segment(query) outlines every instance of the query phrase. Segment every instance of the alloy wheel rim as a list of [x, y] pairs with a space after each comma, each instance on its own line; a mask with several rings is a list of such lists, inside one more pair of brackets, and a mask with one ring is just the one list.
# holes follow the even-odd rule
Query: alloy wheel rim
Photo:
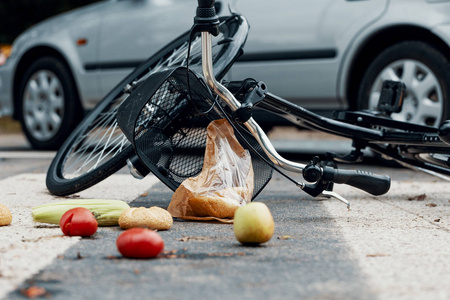
[[52, 72], [48, 70], [39, 70], [31, 76], [26, 84], [23, 99], [23, 109], [24, 123], [28, 131], [35, 140], [42, 141], [47, 141], [51, 139], [56, 135], [60, 128], [62, 123], [64, 111], [64, 94], [61, 82], [57, 76]]
[[407, 89], [404, 98], [402, 112], [390, 114], [394, 120], [404, 121], [417, 124], [437, 127], [442, 120], [444, 102], [442, 89], [438, 79], [434, 72], [424, 64], [419, 61], [411, 59], [403, 59], [391, 63], [382, 70], [376, 78], [370, 91], [369, 104], [369, 109], [376, 109], [380, 95], [383, 81], [387, 80], [400, 81], [405, 83]]

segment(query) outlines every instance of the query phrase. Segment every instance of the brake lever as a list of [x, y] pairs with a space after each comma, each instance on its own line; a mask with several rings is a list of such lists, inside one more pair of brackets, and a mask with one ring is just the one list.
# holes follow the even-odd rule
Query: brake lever
[[350, 211], [351, 210], [351, 206], [349, 201], [340, 195], [335, 192], [331, 191], [323, 191], [322, 193], [317, 196], [319, 197], [323, 197], [328, 199], [333, 198], [334, 198], [342, 202], [347, 205], [347, 209]]

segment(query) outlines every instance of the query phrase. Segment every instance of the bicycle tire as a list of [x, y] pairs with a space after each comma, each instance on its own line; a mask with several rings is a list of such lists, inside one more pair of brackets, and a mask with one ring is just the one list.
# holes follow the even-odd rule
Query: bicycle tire
[[420, 166], [424, 168], [432, 166], [434, 171], [439, 170], [439, 172], [446, 175], [450, 175], [450, 146], [445, 145], [436, 147], [430, 147], [428, 144], [423, 146], [406, 146], [404, 151], [401, 152], [404, 157], [418, 161], [421, 165]]
[[[186, 65], [186, 57], [189, 41], [189, 32], [186, 32], [170, 43], [139, 66], [113, 89], [80, 123], [63, 144], [55, 156], [47, 172], [46, 183], [48, 189], [53, 195], [63, 196], [79, 192], [96, 184], [118, 171], [126, 165], [126, 160], [134, 154], [133, 148], [117, 124], [116, 117], [117, 109], [130, 93], [126, 88], [133, 88], [152, 74], [158, 71], [173, 67]], [[239, 15], [234, 15], [220, 18], [220, 35], [213, 39], [213, 60], [215, 76], [218, 80], [222, 79], [231, 66], [242, 53], [242, 49], [247, 37], [249, 27], [246, 19]], [[201, 72], [201, 44], [199, 34], [192, 42], [189, 63], [189, 68]]]
[[446, 154], [440, 153], [422, 153], [415, 155], [415, 159], [420, 160], [421, 162], [441, 167], [441, 168], [445, 168], [449, 170], [448, 172], [450, 172], [449, 165], [448, 163], [450, 158], [449, 154], [445, 153]]
[[[381, 145], [371, 144], [369, 147], [377, 153], [395, 161], [401, 165], [412, 168], [424, 171], [430, 171], [430, 174], [440, 177], [442, 176], [446, 177], [450, 176], [450, 172], [448, 148], [444, 146], [445, 147], [408, 146], [407, 148], [400, 151], [396, 148], [393, 149], [385, 147]], [[442, 155], [442, 157], [438, 157], [435, 155]]]

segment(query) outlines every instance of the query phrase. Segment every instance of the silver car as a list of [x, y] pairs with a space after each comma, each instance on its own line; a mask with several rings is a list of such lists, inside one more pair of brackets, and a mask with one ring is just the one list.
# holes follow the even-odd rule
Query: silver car
[[[448, 99], [450, 92], [450, 0], [261, 0], [256, 2], [248, 0], [217, 0], [221, 15], [227, 14], [229, 5], [247, 17], [251, 27], [244, 54], [227, 75], [230, 81], [250, 77], [265, 81], [271, 92], [312, 110], [357, 109], [376, 108], [382, 81], [387, 79], [404, 81], [408, 88], [402, 111], [391, 116], [396, 119], [435, 126], [450, 116]], [[112, 0], [100, 2], [50, 19], [29, 29], [15, 40], [11, 55], [4, 65], [0, 66], [0, 115], [11, 115], [22, 122], [24, 131], [33, 147], [40, 149], [53, 149], [59, 146], [87, 111], [136, 66], [180, 34], [191, 27], [197, 1], [175, 0]]]

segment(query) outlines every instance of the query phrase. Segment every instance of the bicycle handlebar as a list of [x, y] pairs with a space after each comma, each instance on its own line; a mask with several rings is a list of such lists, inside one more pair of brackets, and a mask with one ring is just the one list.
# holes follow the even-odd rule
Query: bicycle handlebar
[[322, 192], [321, 187], [325, 187], [330, 183], [346, 184], [360, 189], [375, 196], [382, 195], [388, 192], [390, 188], [391, 181], [390, 176], [374, 174], [370, 172], [359, 170], [346, 170], [336, 169], [328, 165], [320, 166], [319, 157], [316, 156], [303, 170], [303, 176], [306, 181], [316, 183], [313, 185], [306, 186], [306, 192], [314, 196]]
[[[368, 172], [348, 170], [340, 170], [329, 167], [323, 167], [322, 172], [322, 182], [327, 182], [344, 183], [363, 190], [373, 195], [381, 195], [386, 193], [390, 187], [390, 177], [383, 175], [376, 175]], [[202, 33], [202, 67], [204, 78], [207, 84], [217, 95], [223, 99], [230, 108], [234, 111], [238, 110], [241, 104], [228, 89], [218, 82], [216, 80], [213, 74], [211, 35], [209, 30], [200, 30]], [[306, 165], [288, 160], [279, 155], [264, 132], [252, 117], [243, 123], [258, 142], [269, 159], [276, 165], [281, 167], [286, 170], [297, 172], [304, 170]], [[195, 19], [199, 28], [203, 29], [201, 22], [206, 21], [210, 22], [213, 17], [210, 17], [213, 11], [215, 16], [214, 0], [198, 0], [197, 15]], [[309, 187], [305, 184], [306, 189], [310, 189], [314, 190], [314, 187]]]
[[335, 169], [331, 167], [325, 166], [323, 169], [323, 180], [329, 181], [340, 184], [346, 184], [358, 188], [376, 196], [385, 194], [389, 191], [391, 183], [390, 177], [386, 175], [380, 175], [374, 174], [370, 172], [358, 170], [345, 170]]
[[196, 15], [194, 18], [194, 25], [191, 31], [192, 33], [197, 32], [208, 32], [215, 36], [219, 35], [219, 19], [216, 13], [215, 6], [215, 0], [198, 0], [198, 5], [196, 11]]
[[198, 7], [201, 8], [212, 8], [214, 6], [215, 2], [215, 0], [198, 0]]

